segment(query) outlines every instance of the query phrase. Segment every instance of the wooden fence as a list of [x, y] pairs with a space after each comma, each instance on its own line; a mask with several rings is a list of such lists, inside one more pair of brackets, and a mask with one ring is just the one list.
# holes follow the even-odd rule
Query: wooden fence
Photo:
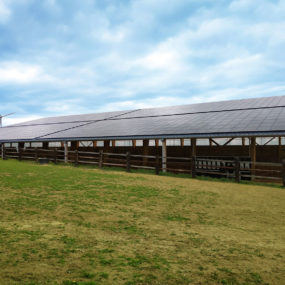
[[250, 180], [266, 182], [282, 183], [285, 187], [285, 160], [281, 163], [255, 162], [248, 161], [248, 158], [230, 158], [226, 157], [222, 158], [204, 157], [167, 157], [167, 167], [162, 169], [162, 157], [158, 155], [154, 156], [150, 155], [143, 155], [131, 154], [130, 152], [124, 153], [110, 153], [101, 151], [97, 152], [89, 151], [69, 151], [66, 153], [60, 149], [47, 149], [29, 148], [25, 149], [5, 148], [0, 152], [3, 159], [13, 158], [20, 160], [31, 160], [39, 162], [46, 160], [56, 163], [60, 162], [71, 163], [75, 165], [94, 165], [100, 167], [108, 166], [123, 167], [129, 172], [133, 169], [146, 169], [155, 171], [158, 175], [162, 170], [176, 173], [187, 173], [192, 175], [192, 177], [201, 176], [222, 177], [235, 180], [237, 183], [241, 180]]

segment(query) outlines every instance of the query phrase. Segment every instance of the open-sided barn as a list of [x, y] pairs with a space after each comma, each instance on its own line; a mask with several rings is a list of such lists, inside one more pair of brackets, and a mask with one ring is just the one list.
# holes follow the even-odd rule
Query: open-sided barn
[[88, 150], [97, 151], [102, 150], [109, 153], [123, 153], [130, 152], [134, 154], [153, 155], [162, 154], [162, 167], [166, 169], [167, 157], [213, 157], [217, 158], [230, 157], [237, 157], [247, 159], [253, 162], [280, 162], [285, 156], [285, 111], [285, 96], [270, 97], [214, 102], [179, 106], [88, 114], [44, 118], [0, 128], [0, 142], [2, 146], [2, 156], [5, 148], [41, 148], [45, 149], [54, 148], [65, 150]]

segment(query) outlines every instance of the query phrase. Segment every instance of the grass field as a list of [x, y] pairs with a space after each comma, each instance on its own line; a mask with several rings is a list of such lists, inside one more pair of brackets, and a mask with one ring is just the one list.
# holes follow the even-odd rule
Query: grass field
[[0, 160], [0, 284], [137, 284], [285, 284], [285, 190], [281, 188], [208, 181], [133, 173], [128, 174], [122, 171], [103, 170], [50, 165], [40, 166], [32, 163]]

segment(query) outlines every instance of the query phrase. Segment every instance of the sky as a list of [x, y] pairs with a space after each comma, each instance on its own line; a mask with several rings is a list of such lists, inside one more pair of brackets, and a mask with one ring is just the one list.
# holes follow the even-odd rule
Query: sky
[[0, 0], [0, 115], [15, 112], [12, 116], [3, 119], [4, 125], [49, 116], [90, 113], [175, 105], [224, 100], [281, 95], [285, 95], [285, 0], [121, 0]]

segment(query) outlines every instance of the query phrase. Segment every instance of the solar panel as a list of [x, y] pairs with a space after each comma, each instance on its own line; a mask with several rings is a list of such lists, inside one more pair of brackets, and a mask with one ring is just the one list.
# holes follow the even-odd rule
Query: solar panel
[[240, 135], [241, 133], [268, 132], [285, 132], [285, 96], [272, 97], [243, 100], [237, 100], [170, 107], [139, 110], [109, 112], [105, 113], [81, 115], [67, 116], [47, 118], [36, 120], [12, 126], [0, 128], [0, 142], [16, 141], [51, 140], [62, 140], [118, 138], [166, 137], [193, 136], [199, 137], [223, 134], [234, 135]]

